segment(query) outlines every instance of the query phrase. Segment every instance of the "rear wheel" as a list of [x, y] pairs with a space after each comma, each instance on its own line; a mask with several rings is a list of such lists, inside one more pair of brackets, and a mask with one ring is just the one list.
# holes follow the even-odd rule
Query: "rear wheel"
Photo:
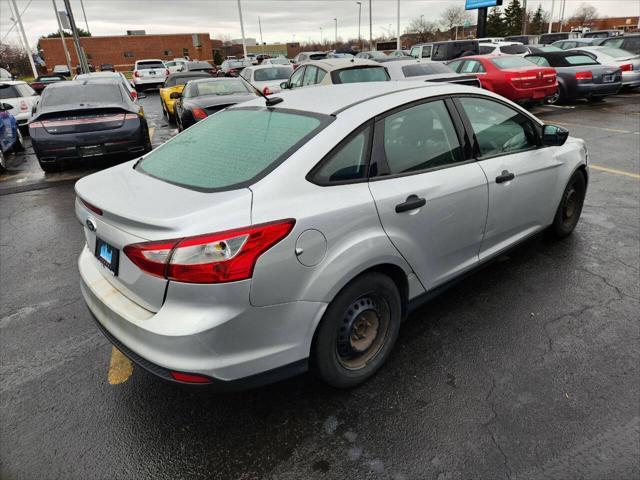
[[16, 141], [12, 149], [16, 152], [24, 151], [25, 147], [24, 143], [24, 139], [22, 133], [18, 127], [16, 132], [17, 136]]
[[564, 96], [562, 88], [559, 84], [556, 90], [556, 91], [552, 96], [548, 97], [545, 99], [545, 103], [552, 105], [555, 105], [560, 103], [564, 100]]
[[330, 304], [317, 329], [311, 351], [310, 362], [313, 372], [324, 382], [337, 388], [346, 388], [355, 386], [367, 380], [381, 367], [388, 357], [397, 338], [401, 321], [402, 309], [401, 297], [396, 285], [388, 276], [375, 272], [360, 275], [342, 290]]
[[578, 171], [573, 174], [566, 187], [556, 213], [553, 223], [548, 230], [557, 238], [563, 238], [571, 234], [575, 228], [579, 220], [583, 206], [586, 192], [586, 182], [585, 177], [582, 172]]
[[4, 154], [0, 147], [0, 174], [4, 173], [6, 170], [6, 162]]
[[169, 119], [169, 114], [164, 101], [162, 100], [161, 99], [161, 104], [163, 115], [164, 117]]
[[39, 164], [42, 170], [47, 173], [51, 173], [59, 171], [59, 166], [58, 162], [43, 162], [39, 161]]

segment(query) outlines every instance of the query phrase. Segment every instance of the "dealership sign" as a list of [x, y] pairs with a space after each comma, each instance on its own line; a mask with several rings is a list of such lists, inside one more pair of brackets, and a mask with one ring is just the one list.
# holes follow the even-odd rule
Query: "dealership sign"
[[465, 7], [466, 10], [470, 10], [482, 8], [498, 6], [502, 5], [502, 0], [466, 0]]

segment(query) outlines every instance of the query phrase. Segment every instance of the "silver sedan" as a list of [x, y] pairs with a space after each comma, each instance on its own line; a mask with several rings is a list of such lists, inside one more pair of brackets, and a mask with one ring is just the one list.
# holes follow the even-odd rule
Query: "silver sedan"
[[601, 64], [611, 66], [617, 66], [622, 72], [622, 84], [623, 88], [633, 88], [640, 87], [640, 55], [636, 55], [623, 49], [603, 46], [588, 46], [586, 47], [580, 47], [572, 49], [585, 53], [593, 57]]
[[210, 116], [140, 159], [85, 177], [76, 184], [76, 212], [87, 238], [79, 259], [82, 294], [100, 329], [122, 352], [151, 372], [171, 381], [231, 388], [254, 386], [309, 370], [334, 387], [352, 387], [371, 377], [390, 355], [403, 319], [414, 308], [461, 276], [544, 229], [560, 239], [572, 233], [579, 219], [588, 182], [586, 145], [558, 126], [546, 125], [520, 107], [492, 93], [465, 86], [402, 81], [315, 87], [284, 92], [279, 97], [259, 98]]

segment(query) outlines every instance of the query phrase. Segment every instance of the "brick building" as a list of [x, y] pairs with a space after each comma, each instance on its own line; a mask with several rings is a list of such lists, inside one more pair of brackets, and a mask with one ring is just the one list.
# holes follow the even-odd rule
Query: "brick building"
[[[639, 16], [632, 16], [630, 17], [612, 17], [596, 19], [588, 24], [586, 25], [580, 25], [580, 23], [572, 19], [567, 20], [564, 25], [564, 30], [579, 29], [582, 27], [588, 27], [592, 30], [600, 30], [617, 29], [627, 31], [636, 31], [638, 27]], [[553, 25], [556, 27], [557, 23]]]
[[[189, 58], [212, 62], [215, 49], [222, 52], [222, 41], [211, 39], [208, 33], [187, 34], [130, 35], [81, 37], [80, 42], [89, 63], [97, 67], [103, 64], [113, 64], [118, 71], [131, 71], [136, 60], [148, 58], [167, 60], [188, 56]], [[55, 65], [66, 64], [63, 47], [60, 38], [39, 39], [39, 47], [49, 72]], [[64, 37], [71, 57], [72, 67], [79, 64], [72, 38]]]

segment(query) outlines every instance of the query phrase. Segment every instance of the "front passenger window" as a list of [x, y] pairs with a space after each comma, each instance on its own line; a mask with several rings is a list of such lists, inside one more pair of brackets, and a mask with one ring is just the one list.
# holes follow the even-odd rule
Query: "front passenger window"
[[460, 97], [459, 101], [472, 126], [480, 152], [481, 157], [491, 156], [528, 149], [536, 146], [536, 136], [533, 122], [523, 114], [505, 105], [489, 99], [473, 97]]
[[291, 75], [289, 83], [291, 88], [301, 87], [302, 85], [303, 77], [305, 69], [305, 67], [300, 67]]

